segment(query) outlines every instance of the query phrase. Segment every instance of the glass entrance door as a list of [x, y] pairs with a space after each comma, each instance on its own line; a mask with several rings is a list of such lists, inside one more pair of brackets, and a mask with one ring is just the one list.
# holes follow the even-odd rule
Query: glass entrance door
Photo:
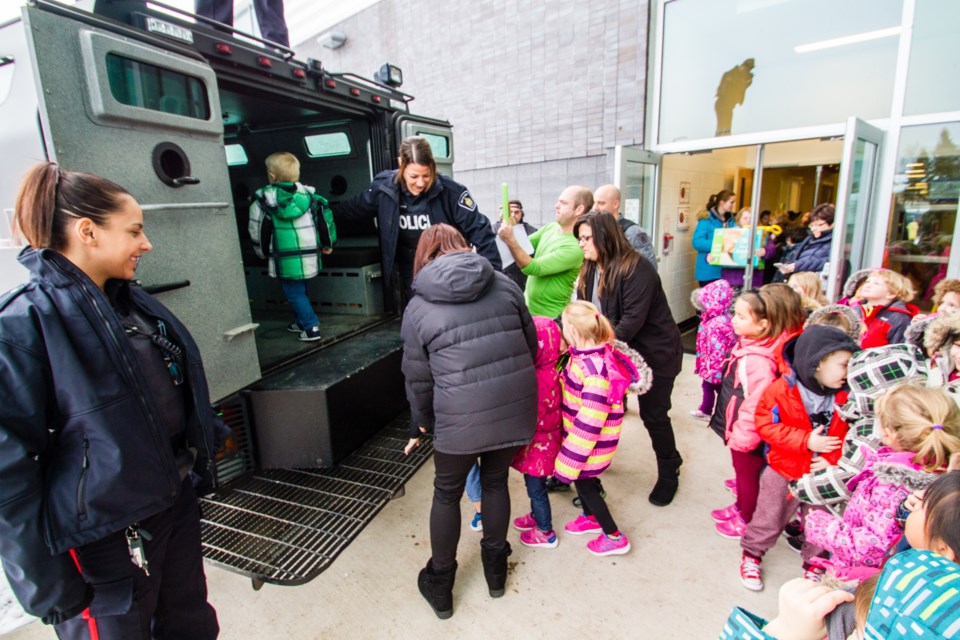
[[614, 183], [621, 191], [621, 215], [641, 226], [653, 239], [659, 262], [662, 256], [663, 246], [661, 238], [658, 208], [659, 187], [661, 167], [661, 156], [653, 152], [623, 145], [615, 147], [615, 160]]
[[873, 215], [875, 215], [876, 175], [884, 135], [883, 131], [857, 118], [849, 118], [844, 139], [838, 187], [830, 266], [826, 292], [829, 299], [836, 299], [845, 280], [849, 274], [866, 266], [864, 262], [867, 233]]

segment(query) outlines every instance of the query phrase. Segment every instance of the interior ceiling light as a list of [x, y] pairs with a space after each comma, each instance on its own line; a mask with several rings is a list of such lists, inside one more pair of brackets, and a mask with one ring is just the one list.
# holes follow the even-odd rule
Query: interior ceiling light
[[795, 53], [804, 53], [879, 39], [896, 36], [901, 33], [902, 28], [899, 26], [882, 29], [810, 43], [794, 47]]

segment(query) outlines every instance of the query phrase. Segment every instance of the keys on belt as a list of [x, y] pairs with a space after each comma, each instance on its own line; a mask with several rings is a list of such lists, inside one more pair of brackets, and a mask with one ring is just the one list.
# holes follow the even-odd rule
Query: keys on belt
[[147, 531], [141, 528], [138, 522], [126, 528], [125, 536], [127, 541], [129, 554], [133, 564], [144, 571], [145, 575], [149, 576], [149, 563], [147, 559], [144, 547], [144, 540], [149, 541], [153, 539], [152, 535]]

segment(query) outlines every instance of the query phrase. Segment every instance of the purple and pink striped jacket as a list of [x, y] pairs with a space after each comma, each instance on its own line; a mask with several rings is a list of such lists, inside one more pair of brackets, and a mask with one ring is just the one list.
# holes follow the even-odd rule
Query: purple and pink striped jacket
[[624, 414], [623, 397], [625, 389], [638, 375], [635, 367], [629, 359], [608, 344], [585, 350], [570, 348], [570, 359], [563, 373], [563, 393], [562, 418], [564, 437], [555, 465], [555, 477], [568, 483], [578, 479], [597, 477], [610, 465], [618, 444]]

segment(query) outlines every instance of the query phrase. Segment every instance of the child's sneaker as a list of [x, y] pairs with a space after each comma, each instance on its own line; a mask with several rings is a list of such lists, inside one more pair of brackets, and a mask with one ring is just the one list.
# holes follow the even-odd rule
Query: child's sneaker
[[722, 522], [718, 522], [715, 526], [716, 532], [721, 536], [730, 539], [739, 539], [745, 533], [747, 526], [741, 515], [738, 512], [734, 517]]
[[825, 570], [822, 568], [813, 566], [809, 566], [805, 568], [803, 578], [812, 582], [821, 583]]
[[554, 531], [542, 532], [537, 528], [524, 531], [519, 536], [521, 544], [531, 547], [554, 548], [558, 546], [558, 540]]
[[759, 560], [743, 553], [740, 565], [740, 579], [743, 585], [747, 588], [754, 591], [759, 591], [763, 590], [764, 585], [761, 577], [760, 564]]
[[711, 419], [711, 415], [703, 412], [699, 409], [689, 411], [689, 414], [695, 419], [701, 421], [709, 422]]
[[609, 537], [605, 534], [601, 533], [598, 537], [587, 544], [588, 551], [594, 555], [598, 556], [621, 555], [625, 554], [630, 551], [631, 546], [627, 536], [622, 534], [616, 539]]
[[575, 535], [580, 535], [593, 532], [601, 531], [602, 527], [593, 516], [586, 516], [581, 514], [573, 521], [567, 523], [564, 528], [566, 532]]
[[320, 333], [319, 327], [314, 327], [307, 330], [302, 331], [299, 336], [298, 340], [305, 342], [319, 341], [323, 339]]
[[729, 479], [724, 481], [724, 487], [732, 493], [736, 499], [737, 493], [737, 485], [735, 479]]
[[711, 516], [714, 521], [718, 523], [724, 522], [734, 517], [739, 515], [739, 510], [735, 503], [725, 508], [713, 510], [711, 512]]
[[525, 515], [514, 519], [513, 524], [514, 528], [522, 532], [528, 531], [537, 528], [537, 523], [532, 513], [529, 513]]
[[293, 333], [301, 333], [302, 329], [299, 324], [295, 321], [290, 324], [286, 327], [286, 330]]
[[570, 490], [570, 485], [565, 483], [561, 482], [552, 476], [548, 476], [545, 483], [548, 492], [562, 492]]
[[470, 524], [470, 527], [473, 531], [480, 532], [484, 529], [483, 528], [481, 514], [479, 511], [474, 516]]
[[786, 525], [784, 531], [784, 535], [788, 537], [796, 537], [802, 535], [804, 529], [801, 520], [798, 518], [796, 518]]

